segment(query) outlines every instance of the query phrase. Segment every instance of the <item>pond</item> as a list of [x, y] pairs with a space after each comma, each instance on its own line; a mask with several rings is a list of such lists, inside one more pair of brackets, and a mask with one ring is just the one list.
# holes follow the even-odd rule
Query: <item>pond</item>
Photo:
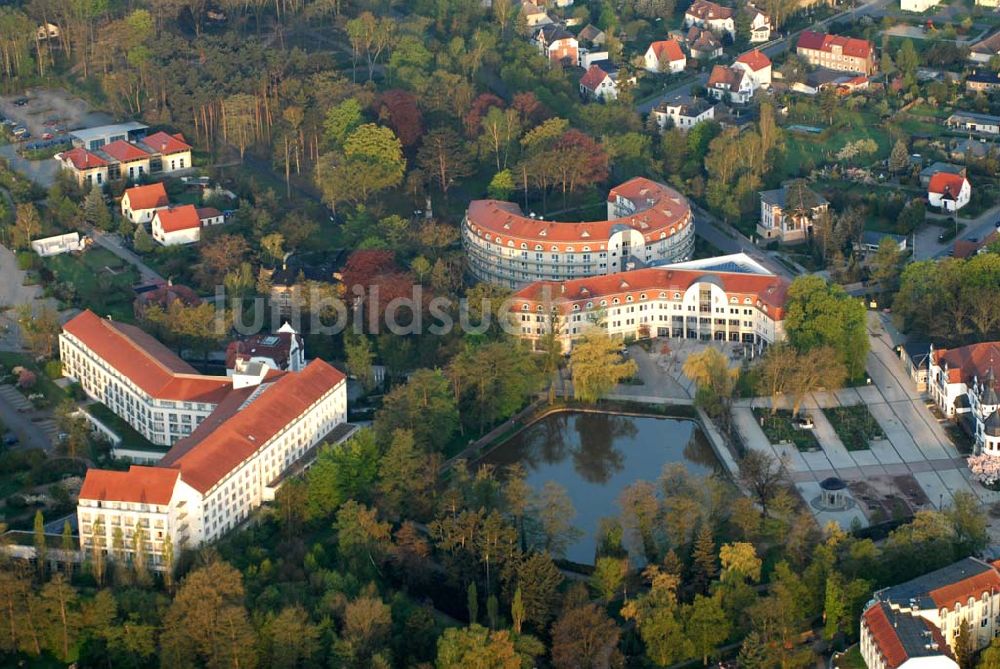
[[712, 473], [720, 466], [713, 450], [696, 422], [682, 419], [567, 411], [550, 415], [525, 429], [484, 457], [483, 462], [501, 467], [518, 463], [525, 467], [527, 483], [538, 492], [550, 480], [566, 488], [576, 511], [574, 525], [582, 531], [580, 539], [567, 550], [566, 559], [583, 564], [593, 564], [596, 541], [595, 534], [601, 517], [617, 515], [620, 511], [617, 501], [622, 490], [637, 480], [657, 481], [664, 464], [683, 462], [692, 475], [700, 476]]

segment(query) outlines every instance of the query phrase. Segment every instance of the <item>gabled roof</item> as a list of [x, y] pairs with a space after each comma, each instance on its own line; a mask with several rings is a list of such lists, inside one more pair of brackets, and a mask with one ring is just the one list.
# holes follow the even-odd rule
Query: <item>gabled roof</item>
[[981, 379], [986, 378], [988, 371], [992, 369], [996, 378], [1000, 376], [1000, 341], [985, 342], [949, 349], [937, 349], [933, 351], [932, 361], [942, 367], [948, 365], [948, 379], [950, 383], [960, 383], [964, 382], [971, 385], [974, 377]]
[[971, 46], [970, 52], [990, 56], [991, 56], [1000, 54], [1000, 31]]
[[842, 53], [847, 56], [865, 58], [873, 54], [874, 48], [871, 42], [866, 40], [822, 33], [806, 30], [801, 33], [797, 44], [797, 48], [822, 51], [832, 53], [835, 47], [840, 47]]
[[90, 310], [85, 310], [64, 325], [63, 330], [77, 339], [138, 387], [152, 397], [166, 400], [217, 403], [231, 390], [231, 382], [227, 377], [201, 375], [193, 368], [161, 343], [137, 327], [107, 319], [100, 318]]
[[597, 65], [593, 63], [580, 80], [580, 85], [586, 88], [592, 92], [596, 92], [599, 85], [610, 75]]
[[159, 210], [154, 214], [154, 218], [159, 220], [160, 225], [165, 232], [175, 232], [183, 230], [195, 229], [201, 227], [201, 221], [195, 206], [190, 204]]
[[94, 153], [93, 153], [81, 147], [77, 147], [59, 154], [62, 160], [70, 162], [78, 170], [92, 169], [107, 166], [109, 162]]
[[162, 181], [151, 184], [129, 188], [125, 191], [124, 195], [128, 197], [130, 208], [134, 211], [169, 206], [169, 199]]
[[771, 66], [772, 62], [763, 52], [756, 50], [745, 53], [738, 57], [735, 61], [745, 65], [755, 72], [759, 71]]
[[721, 65], [714, 65], [707, 83], [708, 88], [724, 89], [734, 91], [738, 90], [744, 74], [742, 70]]
[[169, 505], [175, 485], [180, 475], [179, 471], [166, 468], [131, 465], [128, 471], [118, 471], [94, 469], [88, 469], [79, 494], [79, 499], [151, 504], [156, 505]]
[[137, 146], [123, 140], [117, 140], [101, 147], [101, 151], [112, 158], [120, 162], [129, 162], [147, 159], [150, 157], [148, 153]]
[[721, 43], [717, 37], [711, 31], [693, 25], [689, 30], [685, 39], [688, 43], [690, 49], [700, 51], [713, 51], [721, 48]]
[[950, 657], [950, 650], [939, 630], [932, 624], [921, 617], [895, 611], [883, 602], [876, 602], [863, 613], [863, 622], [870, 632], [878, 652], [885, 661], [886, 669], [896, 669], [912, 658], [944, 656]]
[[578, 39], [582, 41], [593, 41], [605, 37], [605, 33], [601, 30], [592, 24], [588, 24], [578, 35]]
[[659, 62], [669, 61], [670, 62], [685, 60], [685, 57], [679, 43], [675, 40], [663, 40], [652, 42], [647, 50], [652, 50]]
[[978, 601], [983, 593], [1000, 591], [1000, 572], [992, 565], [976, 558], [968, 557], [898, 585], [888, 588], [877, 593], [877, 599], [897, 607], [928, 609], [953, 608], [957, 602], [965, 606], [970, 597]]
[[949, 172], [938, 172], [931, 177], [928, 188], [929, 193], [948, 195], [955, 197], [959, 194], [967, 180], [962, 175]]
[[260, 387], [244, 389], [251, 392], [236, 391], [187, 437], [177, 442], [161, 461], [160, 466], [179, 469], [184, 481], [200, 492], [205, 493], [341, 382], [346, 378], [343, 373], [318, 358], [310, 363], [299, 373], [271, 373], [272, 382], [265, 381]]
[[692, 4], [686, 11], [686, 15], [693, 16], [701, 20], [723, 20], [733, 18], [733, 10], [708, 0], [696, 0]]
[[142, 143], [153, 152], [167, 155], [181, 152], [190, 151], [192, 147], [186, 143], [182, 134], [177, 134], [171, 135], [165, 132], [161, 131], [148, 136], [142, 140]]
[[223, 216], [223, 213], [217, 209], [213, 207], [200, 207], [196, 209], [199, 219], [203, 220], [211, 218], [215, 218]]

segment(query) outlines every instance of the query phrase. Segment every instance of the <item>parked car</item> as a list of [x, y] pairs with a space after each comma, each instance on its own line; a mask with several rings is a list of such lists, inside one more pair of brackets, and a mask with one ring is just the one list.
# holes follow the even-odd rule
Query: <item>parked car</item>
[[808, 429], [810, 430], [814, 428], [814, 424], [812, 420], [809, 416], [800, 416], [795, 419], [795, 427], [799, 429]]
[[14, 104], [19, 107], [25, 106], [30, 102], [29, 98], [25, 97], [21, 97], [14, 100]]
[[3, 445], [7, 446], [11, 446], [15, 445], [19, 442], [19, 438], [12, 432], [6, 432], [3, 437]]

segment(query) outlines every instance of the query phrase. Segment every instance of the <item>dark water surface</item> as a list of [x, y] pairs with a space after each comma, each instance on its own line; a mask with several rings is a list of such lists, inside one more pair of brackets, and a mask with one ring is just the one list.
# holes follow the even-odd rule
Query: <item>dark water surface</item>
[[620, 512], [617, 500], [623, 488], [638, 480], [657, 481], [664, 464], [683, 462], [691, 474], [701, 476], [712, 472], [720, 465], [697, 422], [683, 419], [572, 412], [561, 412], [547, 417], [523, 431], [487, 455], [483, 462], [501, 467], [519, 462], [526, 470], [528, 484], [539, 492], [547, 481], [555, 481], [566, 489], [576, 510], [574, 523], [583, 533], [580, 539], [568, 549], [566, 557], [575, 562], [593, 564], [596, 535], [600, 517], [616, 515]]

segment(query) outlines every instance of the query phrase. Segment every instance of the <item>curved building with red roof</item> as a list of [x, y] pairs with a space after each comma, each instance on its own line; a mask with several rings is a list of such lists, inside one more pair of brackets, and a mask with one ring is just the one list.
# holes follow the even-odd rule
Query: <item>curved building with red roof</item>
[[468, 256], [470, 272], [479, 280], [512, 288], [543, 280], [555, 281], [610, 274], [647, 264], [684, 261], [692, 256], [694, 244], [694, 220], [689, 203], [680, 193], [666, 185], [638, 176], [612, 189], [607, 198], [608, 220], [588, 222], [556, 222], [524, 214], [516, 203], [494, 200], [477, 200], [470, 203], [463, 225], [463, 241]]

